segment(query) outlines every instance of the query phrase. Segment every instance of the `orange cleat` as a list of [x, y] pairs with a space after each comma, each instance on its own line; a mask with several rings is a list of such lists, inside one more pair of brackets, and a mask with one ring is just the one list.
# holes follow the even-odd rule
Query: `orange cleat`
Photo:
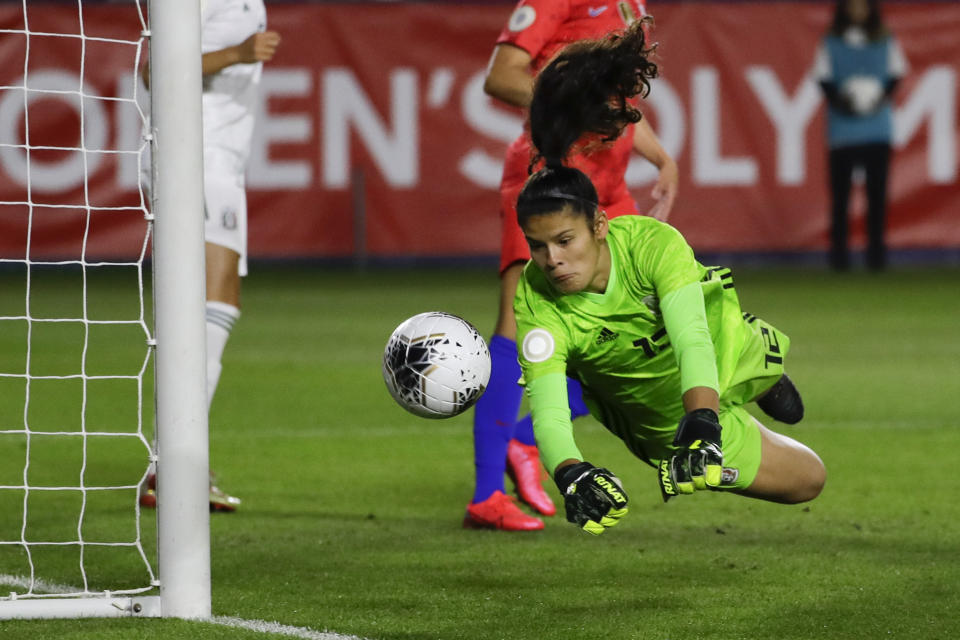
[[540, 519], [526, 515], [517, 506], [515, 498], [509, 496], [498, 490], [482, 502], [468, 504], [462, 527], [470, 529], [498, 529], [508, 531], [527, 531], [542, 530], [545, 526]]
[[507, 472], [515, 484], [520, 499], [541, 514], [552, 517], [556, 512], [555, 505], [542, 486], [542, 465], [540, 461], [537, 447], [533, 445], [526, 445], [513, 438], [509, 443], [507, 454]]

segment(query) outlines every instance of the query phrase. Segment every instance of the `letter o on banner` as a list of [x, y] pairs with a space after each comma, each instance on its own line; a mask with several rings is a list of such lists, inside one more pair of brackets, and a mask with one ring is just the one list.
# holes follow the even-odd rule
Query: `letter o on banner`
[[[58, 193], [69, 191], [82, 185], [85, 173], [88, 177], [96, 171], [103, 159], [103, 154], [90, 152], [104, 149], [107, 143], [108, 131], [106, 114], [98, 96], [91, 86], [82, 86], [84, 94], [81, 99], [81, 80], [76, 74], [55, 70], [31, 72], [28, 76], [28, 94], [25, 102], [22, 90], [8, 90], [0, 100], [0, 140], [10, 143], [19, 142], [19, 128], [28, 104], [40, 100], [59, 100], [75, 110], [82, 125], [82, 131], [64, 130], [64, 147], [82, 147], [83, 150], [72, 151], [64, 159], [54, 162], [41, 162], [33, 155], [28, 163], [27, 149], [10, 145], [0, 147], [0, 164], [7, 175], [22, 186], [30, 185], [31, 189], [39, 192]], [[63, 92], [59, 93], [43, 93], [44, 91]]]

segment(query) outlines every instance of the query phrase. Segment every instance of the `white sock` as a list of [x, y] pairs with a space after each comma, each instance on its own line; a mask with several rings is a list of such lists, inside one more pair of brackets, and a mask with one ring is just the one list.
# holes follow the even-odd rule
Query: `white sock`
[[207, 389], [208, 411], [217, 387], [222, 368], [221, 361], [222, 355], [234, 324], [240, 316], [240, 310], [236, 307], [226, 303], [214, 301], [207, 301], [206, 306], [207, 369]]

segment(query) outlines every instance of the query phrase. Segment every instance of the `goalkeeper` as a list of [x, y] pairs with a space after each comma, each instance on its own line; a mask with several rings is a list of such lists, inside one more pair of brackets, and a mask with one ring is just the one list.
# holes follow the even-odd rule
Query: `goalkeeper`
[[705, 489], [728, 491], [785, 504], [815, 499], [825, 483], [825, 468], [811, 449], [758, 423], [743, 407], [754, 400], [771, 418], [796, 424], [804, 413], [800, 396], [783, 370], [790, 339], [776, 328], [741, 310], [730, 270], [701, 266], [679, 231], [650, 217], [626, 216], [610, 220], [598, 207], [596, 191], [586, 175], [562, 162], [579, 140], [614, 140], [625, 125], [641, 118], [631, 99], [646, 94], [656, 70], [639, 23], [621, 35], [573, 44], [560, 53], [538, 76], [529, 113], [531, 138], [545, 166], [530, 177], [519, 195], [516, 212], [533, 257], [523, 271], [514, 304], [518, 328], [518, 352], [541, 458], [565, 497], [567, 519], [597, 535], [628, 513], [627, 495], [614, 473], [585, 461], [574, 440], [567, 399], [566, 375], [581, 382], [589, 411], [639, 458], [654, 468], [664, 499]]

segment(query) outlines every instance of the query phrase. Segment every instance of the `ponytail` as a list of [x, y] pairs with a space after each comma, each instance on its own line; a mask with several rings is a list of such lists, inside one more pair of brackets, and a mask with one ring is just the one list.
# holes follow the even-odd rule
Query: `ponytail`
[[542, 160], [546, 166], [530, 176], [518, 198], [517, 206], [518, 222], [522, 228], [531, 216], [555, 212], [566, 207], [585, 216], [591, 224], [599, 204], [597, 192], [589, 177], [577, 169], [563, 165], [573, 146], [586, 134], [598, 135], [602, 143], [613, 141], [621, 135], [625, 127], [640, 120], [642, 115], [629, 101], [636, 96], [645, 97], [650, 91], [650, 79], [657, 76], [657, 65], [648, 59], [655, 47], [646, 47], [644, 27], [652, 21], [645, 17], [623, 32], [600, 39], [576, 42], [563, 49], [536, 77], [529, 113], [530, 132], [536, 153], [531, 162], [530, 170]]
[[652, 20], [645, 18], [637, 21], [624, 32], [610, 35], [602, 39], [576, 42], [563, 49], [537, 76], [529, 112], [531, 137], [537, 152], [534, 162], [542, 158], [551, 166], [561, 164], [576, 143], [586, 134], [599, 134], [601, 142], [609, 142], [619, 137], [625, 127], [640, 120], [642, 114], [628, 101], [635, 96], [644, 97], [649, 93], [651, 79], [657, 76], [657, 65], [648, 59], [655, 47], [646, 47], [645, 27]]

